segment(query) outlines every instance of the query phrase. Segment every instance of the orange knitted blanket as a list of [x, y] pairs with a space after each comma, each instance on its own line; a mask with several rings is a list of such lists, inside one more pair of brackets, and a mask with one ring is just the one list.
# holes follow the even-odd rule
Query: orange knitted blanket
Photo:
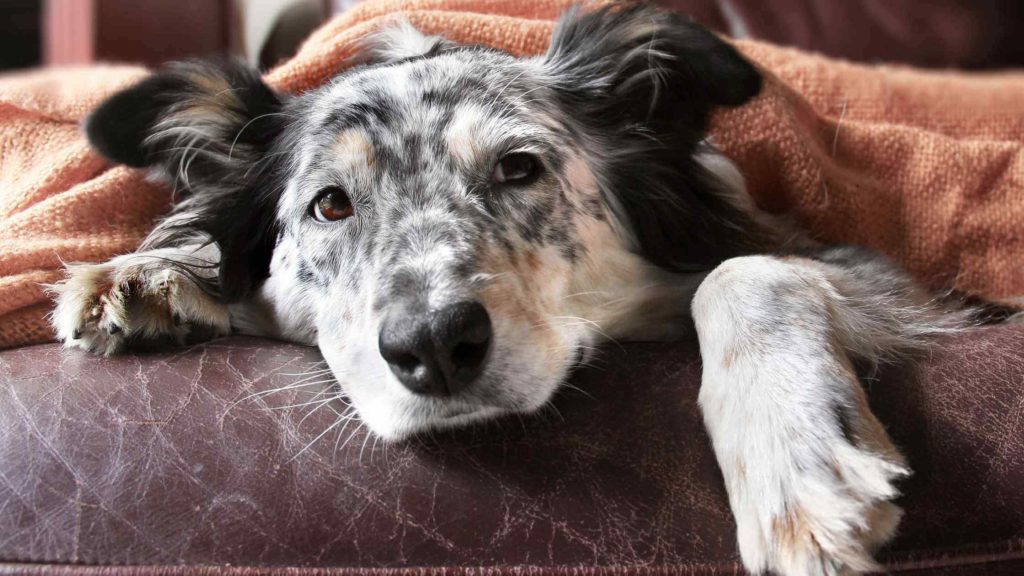
[[[758, 203], [772, 211], [789, 211], [824, 241], [864, 244], [894, 256], [922, 281], [1002, 301], [1024, 294], [1024, 73], [974, 75], [917, 71], [904, 68], [856, 65], [752, 41], [738, 41], [737, 47], [766, 71], [765, 92], [749, 106], [718, 113], [713, 122], [713, 141], [739, 164]], [[0, 348], [53, 339], [44, 317], [51, 307], [39, 284], [58, 280], [62, 262], [103, 260], [132, 250], [168, 205], [170, 192], [145, 181], [139, 172], [109, 165], [90, 152], [78, 126], [85, 114], [107, 95], [144, 75], [139, 68], [102, 67], [76, 70], [54, 70], [0, 79]], [[363, 37], [401, 11], [419, 28], [464, 42], [486, 44], [521, 55], [541, 53], [547, 47], [554, 20], [572, 0], [371, 0], [329, 22], [314, 34], [294, 58], [265, 76], [270, 84], [284, 91], [298, 92], [316, 86], [343, 68]]]

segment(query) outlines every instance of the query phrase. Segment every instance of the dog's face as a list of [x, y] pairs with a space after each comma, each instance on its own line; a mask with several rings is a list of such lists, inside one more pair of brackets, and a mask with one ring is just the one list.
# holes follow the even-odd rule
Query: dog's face
[[[289, 127], [296, 163], [277, 208], [282, 235], [272, 273], [289, 274], [312, 303], [319, 347], [366, 423], [383, 436], [394, 437], [429, 426], [456, 424], [505, 412], [529, 412], [543, 405], [577, 358], [578, 351], [593, 346], [595, 332], [580, 303], [597, 300], [587, 292], [605, 288], [593, 275], [607, 273], [599, 259], [620, 246], [589, 163], [560, 115], [541, 64], [491, 50], [435, 47], [436, 54], [359, 69], [300, 99], [290, 109], [303, 120]], [[404, 30], [416, 46], [433, 43]], [[637, 274], [646, 273], [637, 258]]]
[[[301, 304], [286, 321], [312, 334], [348, 397], [372, 430], [388, 438], [541, 407], [577, 363], [605, 336], [661, 337], [682, 331], [689, 283], [666, 270], [706, 268], [756, 242], [734, 229], [744, 227], [743, 214], [722, 197], [707, 170], [697, 161], [708, 112], [715, 105], [740, 105], [758, 91], [759, 77], [730, 47], [694, 24], [646, 8], [631, 8], [565, 16], [545, 56], [521, 59], [493, 49], [457, 46], [402, 25], [379, 36], [367, 60], [323, 87], [287, 101], [276, 96], [251, 75], [181, 68], [146, 90], [148, 116], [133, 155], [115, 150], [121, 143], [99, 135], [103, 109], [90, 121], [90, 135], [104, 153], [130, 163], [161, 166], [191, 190], [189, 223], [216, 238], [222, 247], [221, 281], [226, 295], [245, 296], [269, 274], [263, 294]], [[207, 145], [190, 157], [172, 150], [197, 148], [196, 137]]]

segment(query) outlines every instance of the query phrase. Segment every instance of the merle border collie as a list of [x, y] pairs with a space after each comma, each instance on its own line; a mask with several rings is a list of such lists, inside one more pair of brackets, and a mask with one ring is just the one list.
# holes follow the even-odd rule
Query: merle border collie
[[137, 251], [100, 264], [69, 264], [66, 280], [52, 287], [57, 303], [51, 322], [65, 345], [108, 356], [142, 345], [237, 333], [267, 336], [319, 347], [342, 393], [373, 432], [389, 440], [540, 408], [602, 341], [687, 339], [698, 341], [704, 366], [699, 400], [736, 518], [740, 555], [749, 571], [797, 575], [855, 573], [875, 569], [872, 551], [893, 535], [900, 518], [893, 481], [909, 473], [903, 459], [868, 406], [860, 378], [877, 362], [912, 359], [940, 334], [970, 328], [970, 312], [931, 295], [889, 260], [862, 248], [823, 246], [782, 218], [760, 212], [746, 193], [742, 176], [705, 136], [709, 115], [716, 107], [740, 107], [759, 93], [759, 71], [726, 42], [685, 18], [641, 5], [621, 5], [595, 10], [571, 9], [560, 19], [546, 54], [522, 59], [488, 47], [459, 45], [399, 22], [369, 38], [358, 62], [321, 87], [299, 95], [278, 94], [242, 64], [174, 64], [108, 99], [88, 118], [85, 129], [94, 148], [113, 161], [145, 169], [172, 185], [179, 200]]

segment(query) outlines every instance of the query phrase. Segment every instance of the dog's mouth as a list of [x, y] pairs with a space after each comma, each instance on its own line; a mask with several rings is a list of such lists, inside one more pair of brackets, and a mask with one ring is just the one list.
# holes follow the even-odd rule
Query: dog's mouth
[[417, 418], [402, 430], [392, 430], [388, 433], [377, 432], [390, 441], [402, 441], [433, 432], [450, 431], [464, 428], [470, 425], [493, 421], [503, 416], [514, 412], [513, 410], [492, 406], [457, 406], [436, 411], [435, 413]]
[[[433, 418], [435, 423], [446, 427], [451, 426], [458, 426], [472, 422], [492, 419], [507, 413], [507, 410], [501, 408], [489, 406], [474, 408], [462, 407], [449, 410], [442, 414]], [[430, 423], [429, 421], [426, 423], [429, 428]]]
[[437, 417], [440, 420], [449, 420], [471, 415], [481, 410], [480, 408], [458, 407], [447, 410], [441, 415]]

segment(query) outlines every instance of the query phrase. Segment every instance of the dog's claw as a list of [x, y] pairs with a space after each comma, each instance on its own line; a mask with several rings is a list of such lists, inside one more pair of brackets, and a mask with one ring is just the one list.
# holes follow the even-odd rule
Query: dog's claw
[[82, 336], [82, 330], [79, 328], [77, 328], [72, 331], [71, 338], [74, 340], [79, 340]]
[[122, 328], [117, 324], [112, 322], [109, 326], [108, 331], [111, 334], [117, 334], [121, 332], [122, 332]]
[[179, 313], [175, 312], [172, 319], [173, 321], [174, 326], [180, 326], [184, 323], [184, 319], [183, 318]]

